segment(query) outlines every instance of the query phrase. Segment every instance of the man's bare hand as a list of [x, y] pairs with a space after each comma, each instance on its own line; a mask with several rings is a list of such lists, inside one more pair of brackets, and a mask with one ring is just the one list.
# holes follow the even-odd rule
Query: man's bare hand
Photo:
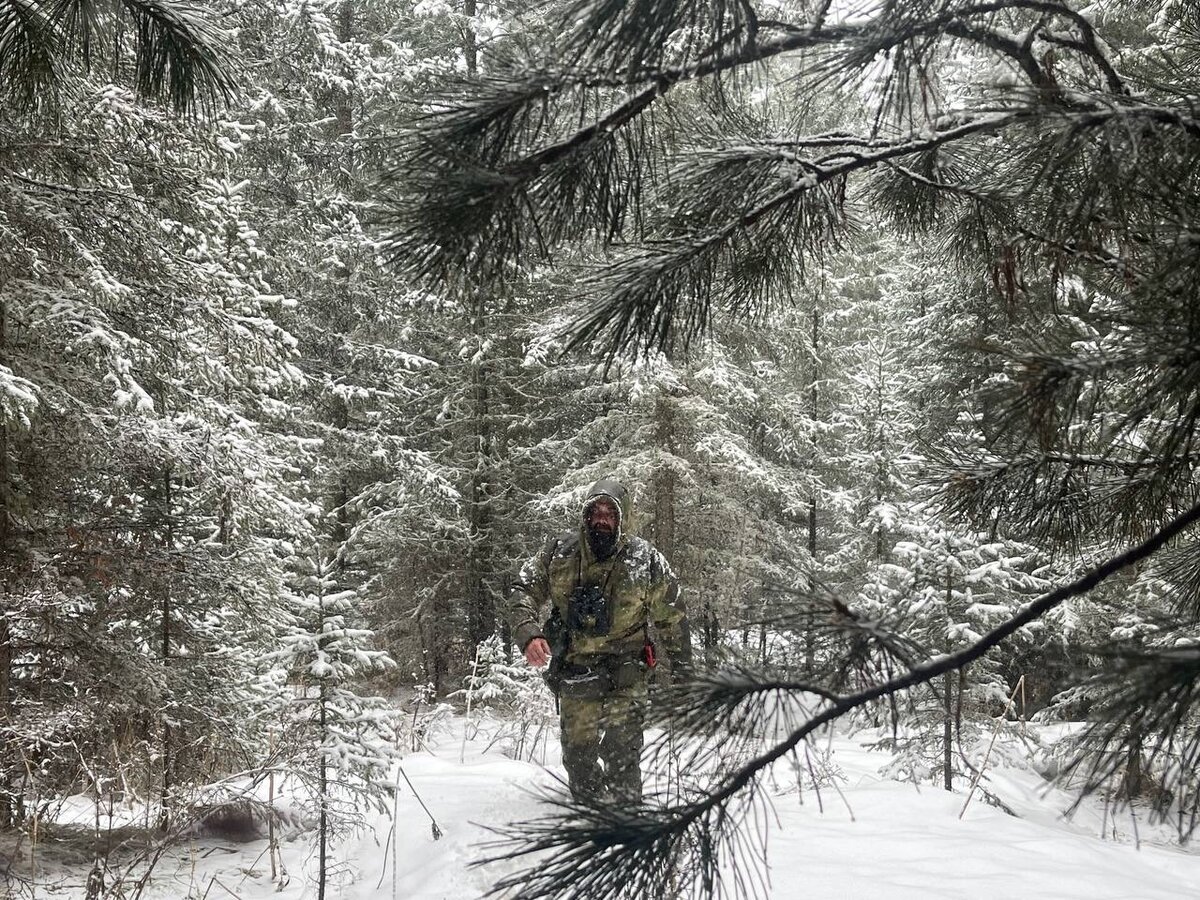
[[525, 649], [525, 656], [528, 663], [535, 667], [540, 668], [546, 665], [552, 656], [548, 642], [543, 638], [534, 638], [527, 645]]

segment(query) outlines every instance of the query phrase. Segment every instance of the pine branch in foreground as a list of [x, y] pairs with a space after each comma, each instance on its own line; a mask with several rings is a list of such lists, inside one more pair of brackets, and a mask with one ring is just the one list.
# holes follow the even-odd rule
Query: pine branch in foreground
[[0, 96], [24, 114], [52, 105], [58, 95], [78, 88], [78, 75], [98, 63], [111, 63], [114, 72], [120, 74], [125, 28], [132, 25], [133, 87], [141, 97], [165, 101], [178, 112], [210, 112], [234, 96], [236, 89], [231, 60], [223, 45], [226, 36], [205, 9], [180, 0], [125, 0], [111, 4], [85, 0], [57, 2], [25, 2], [6, 0], [0, 3]]
[[[808, 216], [816, 204], [795, 202], [807, 190], [819, 194], [852, 172], [886, 166], [977, 132], [972, 123], [992, 133], [1031, 115], [995, 122], [996, 110], [1030, 109], [1033, 118], [1104, 107], [1125, 93], [1086, 19], [1064, 4], [1031, 0], [968, 4], [933, 0], [908, 4], [887, 4], [854, 21], [830, 22], [828, 3], [794, 11], [801, 22], [761, 21], [749, 3], [699, 3], [694, 0], [641, 0], [633, 5], [596, 0], [571, 4], [562, 18], [563, 41], [541, 60], [498, 62], [480, 82], [462, 86], [418, 126], [386, 181], [381, 221], [389, 230], [384, 252], [405, 272], [432, 289], [505, 279], [530, 256], [553, 257], [564, 244], [604, 247], [645, 240], [624, 257], [645, 260], [648, 271], [660, 264], [662, 240], [682, 239], [671, 252], [732, 242], [742, 232], [741, 253], [726, 254], [735, 261], [712, 304], [706, 276], [695, 280], [694, 309], [685, 310], [666, 295], [630, 302], [650, 314], [634, 310], [613, 328], [614, 349], [696, 333], [691, 320], [706, 321], [725, 296], [754, 307], [762, 297], [741, 291], [745, 271], [775, 259], [762, 236], [780, 227], [796, 244], [836, 246], [823, 215]], [[800, 162], [796, 191], [754, 192], [759, 204], [730, 206], [722, 220], [680, 234], [688, 199], [671, 179], [660, 184], [648, 175], [662, 168], [655, 156], [683, 146], [682, 167], [696, 164], [686, 125], [672, 134], [659, 134], [653, 113], [684, 86], [713, 83], [719, 96], [721, 80], [790, 56], [798, 61], [810, 94], [832, 79], [850, 83], [868, 72], [882, 53], [895, 55], [897, 77], [883, 102], [923, 140], [900, 138], [893, 153], [854, 145]], [[1000, 101], [977, 102], [950, 119], [910, 114], [921, 73], [963, 42], [982, 52], [1014, 57], [1027, 82]], [[1062, 50], [1078, 63], [1068, 97], [1045, 62], [1034, 58], [1027, 45], [1052, 24], [1063, 27]], [[590, 341], [602, 317], [617, 306], [597, 284], [603, 304], [591, 306], [581, 328], [581, 342]], [[668, 59], [656, 34], [682, 30], [683, 42]], [[1022, 44], [1005, 30], [1018, 21], [1031, 30]], [[677, 311], [683, 312], [687, 327], [661, 328]], [[668, 210], [662, 222], [645, 223], [644, 210]], [[757, 279], [753, 287], [786, 278], [781, 264], [776, 276]], [[1098, 90], [1105, 102], [1092, 104], [1086, 98]]]
[[[1173, 511], [1196, 496], [1194, 473], [1200, 451], [1195, 438], [1200, 420], [1200, 359], [1183, 323], [1190, 314], [1181, 308], [1163, 323], [1112, 331], [1121, 338], [1121, 344], [1060, 351], [1043, 345], [1009, 361], [1006, 382], [988, 396], [995, 413], [990, 424], [996, 438], [988, 448], [961, 459], [942, 461], [947, 509], [977, 520], [998, 513], [1006, 524], [1030, 538], [1070, 545], [1081, 537], [1116, 527], [1119, 534], [1136, 540], [1147, 534], [1148, 523], [1167, 520]], [[1105, 407], [1096, 406], [1097, 384], [1106, 386]]]
[[[577, 805], [559, 801], [560, 812], [539, 821], [516, 824], [502, 830], [498, 853], [485, 862], [535, 857], [526, 869], [499, 879], [492, 892], [521, 900], [539, 900], [583, 896], [593, 900], [654, 896], [668, 883], [695, 897], [753, 896], [755, 860], [762, 860], [762, 844], [752, 845], [742, 829], [748, 818], [752, 820], [762, 805], [761, 780], [771, 765], [794, 753], [809, 737], [853, 710], [927, 682], [979, 659], [1021, 629], [1071, 598], [1081, 596], [1122, 570], [1148, 559], [1200, 520], [1200, 503], [1175, 518], [1148, 539], [1118, 555], [1069, 584], [1043, 596], [963, 650], [921, 663], [898, 677], [851, 694], [835, 695], [795, 685], [823, 701], [823, 707], [763, 752], [725, 774], [718, 774], [708, 789], [678, 801], [651, 802], [637, 808], [613, 804]], [[700, 723], [700, 737], [711, 733], [713, 714], [685, 707], [689, 699], [709, 705], [716, 695], [720, 707], [736, 710], [738, 694], [746, 695], [746, 679], [727, 678], [728, 692], [712, 691], [722, 680], [710, 677], [705, 688], [682, 687], [664, 701], [678, 724]], [[722, 863], [733, 873], [733, 885], [722, 882]], [[1193, 665], [1192, 651], [1183, 662]]]
[[1116, 788], [1109, 797], [1118, 807], [1147, 796], [1155, 813], [1163, 819], [1174, 810], [1181, 840], [1189, 840], [1200, 823], [1200, 788], [1196, 774], [1200, 767], [1200, 729], [1196, 728], [1197, 712], [1200, 708], [1200, 646], [1194, 643], [1179, 644], [1105, 654], [1106, 667], [1089, 687], [1101, 690], [1094, 709], [1096, 720], [1084, 733], [1066, 773], [1084, 777], [1080, 800], [1107, 787]]

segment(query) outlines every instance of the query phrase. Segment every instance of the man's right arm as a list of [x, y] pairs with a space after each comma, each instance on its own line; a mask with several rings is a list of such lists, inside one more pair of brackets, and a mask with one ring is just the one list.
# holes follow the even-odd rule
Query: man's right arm
[[506, 616], [512, 629], [514, 641], [524, 653], [532, 640], [545, 637], [542, 628], [542, 612], [549, 604], [549, 576], [547, 559], [552, 553], [556, 542], [551, 540], [542, 552], [529, 559], [523, 564], [511, 586], [507, 604]]

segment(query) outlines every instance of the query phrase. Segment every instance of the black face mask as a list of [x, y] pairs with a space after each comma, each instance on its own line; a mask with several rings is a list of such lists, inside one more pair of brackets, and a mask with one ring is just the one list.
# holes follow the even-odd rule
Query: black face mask
[[605, 560], [612, 554], [615, 548], [617, 537], [616, 531], [598, 529], [589, 524], [584, 529], [591, 549], [598, 560]]

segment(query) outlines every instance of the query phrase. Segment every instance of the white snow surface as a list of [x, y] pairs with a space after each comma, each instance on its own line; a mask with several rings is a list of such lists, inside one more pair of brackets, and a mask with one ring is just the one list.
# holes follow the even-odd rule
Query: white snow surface
[[[1071, 794], [1047, 786], [1031, 768], [989, 769], [987, 786], [1016, 816], [974, 798], [960, 821], [965, 794], [885, 780], [878, 772], [888, 757], [866, 749], [851, 736], [832, 739], [833, 763], [844, 775], [840, 794], [828, 786], [821, 791], [822, 811], [811, 788], [801, 797], [780, 772], [768, 834], [769, 897], [775, 900], [869, 900], [960, 900], [964, 898], [1020, 898], [1024, 900], [1148, 900], [1200, 897], [1200, 853], [1174, 843], [1171, 832], [1125, 812], [1110, 817], [1100, 802], [1086, 804], [1069, 820], [1063, 814], [1073, 801]], [[468, 722], [462, 716], [450, 718], [428, 746], [403, 758], [402, 767], [445, 833], [434, 841], [429, 819], [404, 781], [398, 798], [395, 836], [388, 847], [389, 817], [368, 814], [373, 830], [334, 845], [333, 857], [345, 866], [326, 896], [344, 900], [466, 900], [484, 895], [496, 878], [519, 867], [514, 863], [473, 866], [487, 855], [488, 827], [541, 816], [549, 810], [538, 794], [553, 787], [563, 772], [553, 736], [543, 744], [536, 763], [505, 757], [496, 734], [508, 726], [494, 720]], [[224, 898], [294, 900], [317, 897], [312, 875], [316, 855], [310, 832], [283, 843], [283, 858], [290, 877], [282, 888], [271, 879], [265, 841], [239, 844], [213, 839], [198, 840], [159, 861], [144, 897], [148, 900], [172, 898]], [[84, 872], [41, 872], [39, 896], [81, 896]]]

